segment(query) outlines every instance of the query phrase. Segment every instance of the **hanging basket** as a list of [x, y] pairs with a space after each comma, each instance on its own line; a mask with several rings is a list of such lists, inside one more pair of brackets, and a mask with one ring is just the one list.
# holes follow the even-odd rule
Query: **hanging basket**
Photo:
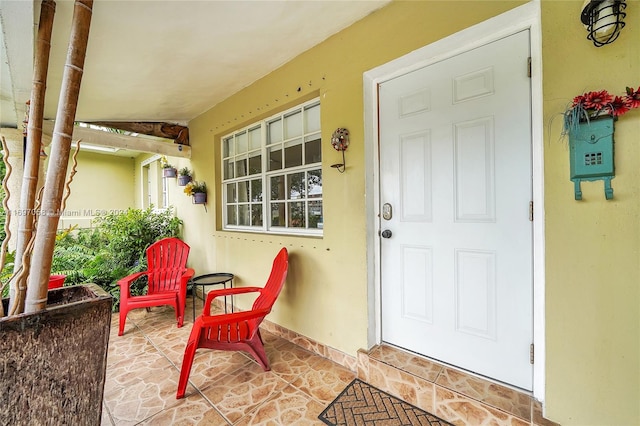
[[169, 178], [175, 178], [177, 174], [177, 169], [175, 168], [163, 168], [163, 176]]
[[207, 200], [207, 194], [205, 193], [194, 193], [193, 196], [193, 203], [196, 204], [205, 204]]
[[184, 186], [192, 180], [192, 177], [188, 175], [180, 175], [182, 176], [178, 176], [178, 185], [180, 186]]

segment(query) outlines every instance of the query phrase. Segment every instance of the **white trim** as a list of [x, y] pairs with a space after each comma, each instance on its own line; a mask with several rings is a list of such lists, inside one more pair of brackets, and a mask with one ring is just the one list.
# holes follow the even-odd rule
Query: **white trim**
[[365, 179], [367, 240], [368, 326], [368, 347], [381, 343], [380, 249], [379, 244], [379, 196], [378, 115], [378, 84], [388, 80], [524, 30], [530, 30], [532, 66], [531, 90], [532, 98], [532, 123], [533, 198], [535, 209], [533, 228], [534, 253], [533, 318], [535, 357], [533, 376], [533, 396], [543, 402], [545, 398], [545, 293], [544, 186], [542, 92], [542, 51], [539, 1], [535, 0], [421, 48], [364, 73], [363, 78], [364, 94], [365, 158], [366, 170]]
[[145, 185], [144, 178], [145, 180], [144, 172], [144, 168], [152, 163], [160, 160], [162, 156], [160, 154], [156, 154], [146, 159], [141, 162], [140, 173], [140, 179], [141, 203], [140, 205], [144, 210], [145, 206]]

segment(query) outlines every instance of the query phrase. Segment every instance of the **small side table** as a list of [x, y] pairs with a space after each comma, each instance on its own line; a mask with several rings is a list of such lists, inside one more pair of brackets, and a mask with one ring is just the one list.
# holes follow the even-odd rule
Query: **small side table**
[[[193, 303], [193, 316], [194, 322], [196, 315], [196, 287], [200, 285], [203, 295], [203, 308], [206, 301], [206, 296], [204, 292], [206, 286], [215, 285], [222, 285], [226, 290], [228, 282], [231, 288], [233, 288], [233, 283], [234, 275], [230, 273], [212, 273], [193, 277], [190, 281]], [[225, 312], [227, 311], [226, 296], [225, 297]]]

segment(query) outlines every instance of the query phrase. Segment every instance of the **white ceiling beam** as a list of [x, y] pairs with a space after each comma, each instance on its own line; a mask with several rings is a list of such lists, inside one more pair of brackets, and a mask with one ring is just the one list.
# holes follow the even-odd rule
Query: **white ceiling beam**
[[[84, 143], [93, 145], [123, 149], [142, 152], [152, 153], [174, 157], [191, 158], [191, 146], [177, 144], [172, 141], [163, 142], [142, 137], [130, 136], [117, 133], [112, 133], [99, 130], [75, 126], [72, 137], [73, 141], [81, 140]], [[43, 125], [43, 133], [48, 136], [52, 137], [54, 128], [54, 122], [50, 120], [46, 120]]]

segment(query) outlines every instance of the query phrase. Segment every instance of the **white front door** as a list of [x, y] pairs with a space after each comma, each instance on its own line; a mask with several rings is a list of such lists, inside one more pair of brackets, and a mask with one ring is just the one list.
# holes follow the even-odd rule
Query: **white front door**
[[532, 199], [531, 128], [530, 119], [531, 99], [527, 65], [529, 54], [529, 31], [524, 31], [385, 82], [379, 85], [380, 167], [382, 337], [383, 341], [464, 369], [528, 390], [532, 390], [532, 367], [529, 354], [533, 338], [532, 223], [530, 219], [530, 203]]

